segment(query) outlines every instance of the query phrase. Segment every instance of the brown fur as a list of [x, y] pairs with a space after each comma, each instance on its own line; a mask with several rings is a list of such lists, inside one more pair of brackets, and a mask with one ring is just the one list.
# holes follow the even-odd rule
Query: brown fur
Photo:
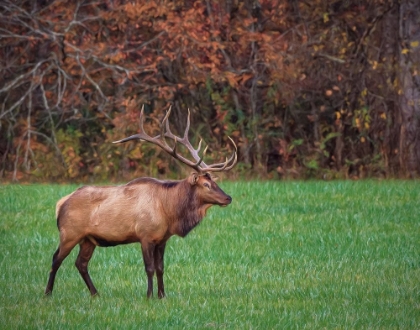
[[52, 292], [56, 273], [62, 262], [76, 245], [80, 244], [80, 252], [76, 262], [76, 266], [89, 289], [92, 295], [98, 294], [87, 271], [88, 263], [96, 246], [111, 246], [137, 242], [141, 244], [146, 271], [148, 278], [148, 287], [147, 296], [151, 297], [153, 290], [153, 276], [156, 271], [158, 282], [158, 297], [164, 297], [163, 278], [163, 256], [166, 242], [171, 236], [176, 235], [183, 237], [189, 233], [204, 217], [208, 208], [214, 205], [227, 206], [231, 201], [231, 197], [225, 194], [212, 179], [208, 173], [200, 175], [193, 173], [183, 181], [161, 181], [151, 178], [139, 178], [121, 186], [109, 186], [99, 187], [85, 186], [62, 198], [57, 202], [56, 209], [57, 224], [60, 234], [60, 245], [53, 257], [52, 268], [46, 290], [46, 295]]

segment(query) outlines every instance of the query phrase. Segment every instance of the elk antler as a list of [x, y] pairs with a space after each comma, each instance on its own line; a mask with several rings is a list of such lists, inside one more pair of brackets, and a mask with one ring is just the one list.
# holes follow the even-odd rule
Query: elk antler
[[[190, 126], [190, 111], [188, 110], [187, 124], [182, 138], [175, 135], [171, 132], [168, 119], [171, 112], [171, 107], [170, 107], [161, 124], [161, 133], [153, 138], [147, 134], [146, 134], [143, 126], [144, 120], [144, 104], [140, 113], [140, 133], [128, 137], [114, 142], [112, 143], [123, 143], [132, 140], [143, 140], [151, 143], [157, 145], [172, 156], [188, 166], [201, 173], [206, 172], [214, 172], [227, 171], [233, 168], [237, 162], [237, 149], [236, 145], [232, 139], [228, 137], [235, 149], [235, 150], [230, 159], [226, 158], [225, 162], [207, 165], [203, 162], [203, 158], [207, 150], [208, 146], [204, 149], [202, 156], [200, 158], [199, 154], [201, 147], [202, 141], [201, 139], [196, 149], [192, 146], [188, 139], [188, 134]], [[179, 143], [187, 148], [194, 160], [193, 162], [177, 153], [177, 143]], [[169, 146], [165, 138], [173, 139], [174, 143], [173, 147]]]

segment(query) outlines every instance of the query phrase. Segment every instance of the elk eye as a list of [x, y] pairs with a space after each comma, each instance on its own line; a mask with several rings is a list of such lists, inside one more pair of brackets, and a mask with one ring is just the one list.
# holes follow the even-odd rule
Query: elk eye
[[210, 185], [206, 182], [202, 185], [205, 185], [203, 186], [207, 188], [210, 189]]

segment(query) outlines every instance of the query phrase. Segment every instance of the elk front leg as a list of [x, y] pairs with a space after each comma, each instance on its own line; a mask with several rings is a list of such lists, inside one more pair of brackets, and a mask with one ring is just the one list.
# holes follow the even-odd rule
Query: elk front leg
[[158, 293], [158, 298], [163, 298], [165, 297], [164, 286], [163, 276], [164, 272], [164, 253], [166, 245], [166, 242], [164, 242], [159, 244], [155, 247], [154, 258], [157, 279]]
[[155, 245], [151, 243], [143, 243], [141, 244], [142, 248], [143, 259], [144, 261], [145, 269], [148, 279], [147, 298], [150, 298], [153, 294], [153, 278], [155, 271], [155, 262], [154, 255]]

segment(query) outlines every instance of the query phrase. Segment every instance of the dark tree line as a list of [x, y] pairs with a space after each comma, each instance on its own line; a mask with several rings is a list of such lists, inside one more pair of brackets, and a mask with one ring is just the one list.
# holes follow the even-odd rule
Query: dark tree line
[[184, 128], [187, 108], [191, 109], [194, 141], [202, 137], [209, 145], [207, 157], [216, 161], [228, 151], [227, 134], [238, 144], [240, 162], [232, 176], [322, 178], [375, 177], [418, 177], [420, 173], [420, 89], [419, 85], [420, 35], [418, 27], [420, 4], [413, 0], [333, 1], [260, 0], [144, 1], [108, 0], [76, 1], [44, 0], [4, 0], [0, 5], [0, 179], [5, 180], [103, 180], [129, 178], [139, 175], [171, 175], [181, 169], [170, 158], [147, 144], [134, 143], [116, 147], [109, 142], [138, 131], [138, 113], [144, 103], [148, 119], [145, 126], [150, 134], [159, 130], [159, 122], [171, 104], [173, 130], [180, 132]]

